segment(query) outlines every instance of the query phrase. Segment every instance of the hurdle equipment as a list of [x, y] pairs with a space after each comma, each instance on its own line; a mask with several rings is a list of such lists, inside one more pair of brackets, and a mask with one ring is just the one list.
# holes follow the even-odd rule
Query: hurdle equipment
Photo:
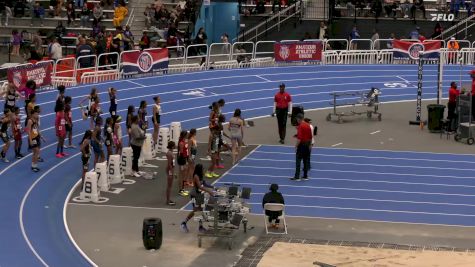
[[167, 146], [170, 139], [170, 129], [168, 128], [163, 127], [159, 129], [159, 138], [158, 142], [157, 151], [157, 153], [159, 149], [162, 153], [166, 153], [167, 151]]
[[109, 191], [110, 187], [110, 181], [108, 175], [107, 163], [105, 162], [100, 162], [102, 163], [97, 163], [95, 167], [95, 171], [98, 175], [98, 186], [100, 191]]
[[122, 149], [121, 161], [121, 165], [122, 173], [125, 175], [132, 175], [132, 162], [133, 152], [131, 147], [126, 147]]
[[181, 132], [181, 123], [179, 122], [172, 122], [170, 125], [170, 140], [176, 142], [174, 143], [178, 144], [179, 137]]
[[119, 184], [123, 182], [124, 176], [121, 171], [121, 164], [120, 155], [111, 155], [109, 160], [108, 169], [108, 175], [110, 182], [110, 184]]

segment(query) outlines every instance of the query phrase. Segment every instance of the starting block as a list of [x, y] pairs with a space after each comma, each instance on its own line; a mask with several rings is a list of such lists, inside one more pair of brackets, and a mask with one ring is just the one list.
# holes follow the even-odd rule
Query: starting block
[[143, 143], [141, 155], [143, 155], [145, 161], [146, 160], [151, 160], [153, 159], [152, 150], [152, 135], [149, 133], [146, 134], [146, 138]]
[[93, 171], [91, 172], [87, 172], [85, 176], [84, 182], [79, 197], [77, 197], [73, 198], [73, 201], [80, 202], [86, 202], [103, 203], [109, 200], [107, 199], [109, 198], [100, 197], [100, 191], [98, 187], [98, 173], [97, 173]]
[[159, 149], [162, 153], [166, 153], [169, 140], [170, 140], [170, 130], [171, 129], [162, 127], [162, 128], [159, 129], [159, 138], [158, 140], [157, 153]]
[[132, 164], [133, 152], [131, 147], [126, 147], [122, 149], [121, 167], [122, 171], [122, 173], [125, 175], [132, 175]]
[[105, 192], [110, 190], [110, 182], [109, 178], [107, 174], [108, 173], [107, 164], [106, 162], [101, 162], [103, 163], [97, 163], [95, 167], [95, 171], [98, 175], [98, 186], [100, 191], [104, 191]]
[[124, 176], [122, 172], [121, 171], [121, 164], [120, 155], [111, 155], [109, 160], [108, 171], [108, 175], [110, 182], [110, 184], [119, 184], [123, 182]]
[[172, 122], [170, 125], [170, 140], [175, 142], [175, 143], [178, 147], [178, 142], [181, 131], [181, 123], [179, 122]]

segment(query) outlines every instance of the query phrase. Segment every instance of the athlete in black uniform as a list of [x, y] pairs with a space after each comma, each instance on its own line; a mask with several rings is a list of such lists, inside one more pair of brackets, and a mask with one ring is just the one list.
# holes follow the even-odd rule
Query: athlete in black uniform
[[0, 153], [0, 159], [2, 159], [6, 164], [10, 161], [6, 158], [6, 154], [9, 148], [10, 144], [10, 137], [8, 134], [8, 129], [12, 122], [12, 113], [10, 109], [6, 108], [4, 111], [4, 115], [0, 120], [1, 120], [0, 133], [0, 137], [4, 143], [2, 151]]

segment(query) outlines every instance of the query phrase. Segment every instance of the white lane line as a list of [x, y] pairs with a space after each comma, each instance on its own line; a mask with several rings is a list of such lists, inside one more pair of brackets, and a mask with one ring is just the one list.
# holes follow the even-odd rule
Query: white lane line
[[373, 135], [381, 132], [381, 130], [379, 130], [375, 131], [368, 134]]
[[51, 172], [57, 168], [65, 162], [66, 162], [72, 159], [81, 153], [76, 153], [68, 158], [64, 160], [63, 160], [52, 167], [50, 168], [37, 179], [35, 181], [29, 188], [25, 195], [24, 195], [22, 200], [21, 203], [19, 211], [19, 221], [22, 234], [31, 251], [33, 252], [36, 257], [45, 267], [49, 266], [41, 257], [37, 252], [31, 243], [25, 230], [23, 219], [23, 212], [26, 201], [34, 187], [45, 177]]
[[159, 210], [176, 211], [177, 211], [177, 209], [169, 208], [148, 207], [138, 206], [132, 206], [114, 205], [103, 205], [87, 203], [77, 203], [69, 202], [71, 203], [67, 203], [67, 205], [78, 206], [86, 206], [101, 207], [118, 208], [122, 208], [141, 209]]
[[339, 142], [341, 143], [337, 143], [330, 146], [332, 147], [336, 147], [341, 145], [344, 143]]
[[[332, 162], [318, 161], [312, 161], [310, 162], [315, 164], [334, 165], [343, 165], [358, 166], [381, 167], [407, 168], [410, 169], [430, 169], [443, 170], [466, 171], [471, 171], [471, 172], [475, 171], [475, 169], [459, 168], [449, 168], [441, 167], [425, 166], [403, 165], [381, 164], [358, 163], [341, 162], [337, 162], [331, 161]], [[272, 159], [269, 161], [283, 162], [295, 162], [295, 160], [286, 160], [276, 159]], [[268, 161], [270, 160], [268, 158], [264, 159], [260, 158], [247, 158], [248, 160], [261, 161]], [[313, 153], [312, 156], [314, 155]]]
[[268, 82], [272, 82], [272, 81], [263, 77], [259, 75], [254, 75], [257, 77], [263, 80]]
[[405, 79], [400, 76], [395, 76], [398, 78], [402, 80], [408, 84], [410, 84], [410, 82], [409, 81]]
[[124, 80], [135, 85], [137, 85], [143, 88], [143, 87], [147, 87], [145, 85], [135, 82], [131, 80]]
[[[286, 207], [290, 207], [311, 208], [329, 209], [346, 210], [363, 211], [378, 212], [397, 213], [418, 214], [433, 215], [448, 216], [469, 217], [475, 217], [475, 214], [465, 214], [451, 213], [431, 212], [415, 211], [393, 210], [380, 209], [358, 208], [351, 208], [332, 206], [323, 206], [315, 205], [317, 206], [299, 205], [295, 205], [285, 204]], [[262, 203], [250, 203], [248, 204], [255, 205], [262, 205]]]
[[[377, 192], [390, 193], [413, 194], [431, 195], [450, 196], [468, 197], [472, 198], [475, 197], [475, 195], [461, 194], [448, 193], [432, 192], [413, 191], [393, 190], [370, 189], [358, 188], [333, 187], [319, 186], [307, 186], [291, 185], [279, 184], [279, 187], [302, 188], [320, 189], [331, 190], [357, 191], [368, 192]], [[241, 185], [260, 186], [268, 187], [269, 183], [264, 184], [256, 183], [250, 183], [240, 182]], [[224, 182], [219, 182], [222, 183]], [[299, 183], [301, 182], [296, 182]]]
[[[391, 181], [382, 180], [348, 179], [340, 178], [324, 177], [310, 177], [310, 179], [315, 180], [325, 180], [334, 181], [357, 182], [376, 183], [391, 184], [395, 184], [416, 185], [431, 186], [452, 187], [475, 188], [475, 186], [473, 185], [446, 184], [430, 183], [411, 182]], [[281, 179], [282, 178], [287, 180], [290, 176], [276, 175], [264, 175], [248, 173], [229, 173], [228, 176], [235, 176], [258, 177], [269, 177]]]
[[73, 185], [73, 190], [70, 190], [63, 204], [63, 223], [67, 234], [69, 239], [70, 239], [76, 249], [93, 267], [97, 267], [97, 266], [78, 245], [71, 233], [69, 227], [67, 220], [67, 209], [66, 207], [70, 198], [73, 193], [75, 188], [81, 183], [81, 179], [80, 178], [74, 186]]
[[[475, 204], [465, 204], [453, 203], [435, 202], [417, 201], [401, 200], [383, 199], [361, 198], [342, 197], [324, 196], [316, 196], [300, 195], [282, 194], [286, 197], [305, 198], [310, 198], [331, 199], [347, 200], [364, 201], [385, 202], [402, 203], [421, 204], [438, 205], [459, 206], [475, 207]], [[252, 193], [252, 195], [263, 195], [267, 193], [265, 193]]]
[[[313, 169], [310, 171], [315, 172], [332, 172], [360, 174], [369, 174], [384, 175], [407, 176], [423, 177], [442, 178], [465, 179], [475, 179], [475, 177], [466, 177], [454, 176], [442, 175], [426, 174], [422, 174], [400, 173], [381, 172], [361, 171], [355, 171], [353, 170], [349, 171], [333, 169], [321, 170], [313, 170]], [[257, 166], [243, 165], [239, 167], [261, 169], [284, 170], [295, 170], [295, 168], [290, 168], [270, 166]]]

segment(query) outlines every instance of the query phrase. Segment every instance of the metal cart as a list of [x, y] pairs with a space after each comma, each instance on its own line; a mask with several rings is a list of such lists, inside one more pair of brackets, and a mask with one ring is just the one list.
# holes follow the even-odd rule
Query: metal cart
[[[345, 116], [367, 115], [367, 118], [371, 119], [375, 115], [378, 120], [381, 121], [382, 115], [379, 111], [379, 96], [382, 92], [377, 88], [372, 88], [368, 91], [352, 92], [334, 92], [329, 94], [334, 98], [330, 103], [333, 107], [333, 112], [327, 115], [326, 120], [329, 121], [336, 117], [338, 123], [342, 123]], [[364, 106], [369, 108], [364, 111], [358, 111], [354, 109], [347, 113], [343, 112], [338, 112], [336, 108], [341, 106]], [[351, 100], [348, 103], [343, 101], [349, 99]]]
[[205, 195], [203, 202], [196, 204], [203, 204], [204, 206], [200, 220], [207, 224], [205, 231], [198, 233], [198, 246], [201, 247], [202, 243], [202, 238], [206, 237], [223, 238], [227, 239], [227, 246], [230, 251], [232, 248], [233, 240], [239, 229], [242, 223], [244, 233], [247, 233], [247, 224], [248, 220], [245, 216], [251, 211], [245, 200], [250, 198], [251, 188], [242, 188], [241, 192], [238, 192], [238, 187], [234, 185], [228, 187], [224, 187], [217, 190], [215, 196]]
[[461, 94], [458, 99], [457, 104], [458, 125], [456, 133], [454, 136], [455, 141], [460, 141], [465, 139], [468, 145], [472, 145], [475, 141], [474, 136], [475, 129], [475, 125], [471, 123], [472, 117], [471, 111], [472, 109], [472, 99], [471, 92], [467, 94]]

